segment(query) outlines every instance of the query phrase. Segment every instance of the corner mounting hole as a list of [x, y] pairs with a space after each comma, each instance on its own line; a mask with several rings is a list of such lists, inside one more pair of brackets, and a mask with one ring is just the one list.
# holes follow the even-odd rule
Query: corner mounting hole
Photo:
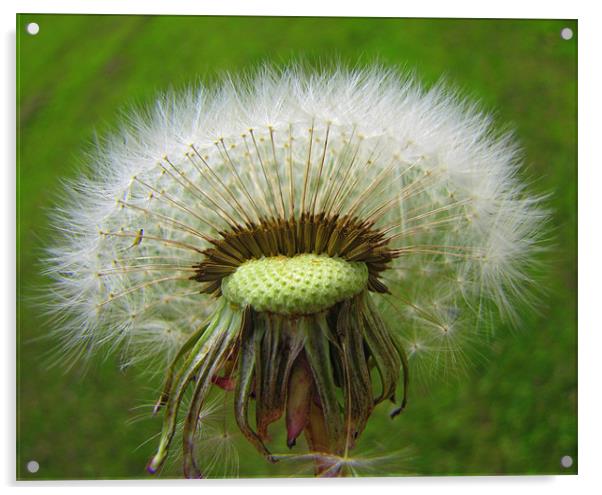
[[34, 460], [32, 460], [27, 463], [27, 468], [28, 472], [32, 473], [36, 473], [38, 472], [40, 467], [38, 462]]
[[562, 467], [565, 468], [570, 468], [573, 464], [573, 460], [571, 456], [566, 455], [562, 457], [560, 462]]
[[573, 32], [571, 28], [567, 27], [566, 27], [562, 29], [560, 34], [561, 36], [564, 40], [568, 40], [572, 39], [573, 35]]
[[33, 35], [37, 35], [40, 29], [39, 25], [37, 23], [33, 22], [27, 24], [26, 29], [27, 33], [33, 36]]

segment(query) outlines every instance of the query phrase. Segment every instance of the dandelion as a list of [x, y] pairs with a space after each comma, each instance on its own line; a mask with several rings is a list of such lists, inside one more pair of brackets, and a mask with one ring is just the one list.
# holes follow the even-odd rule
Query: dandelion
[[[496, 312], [516, 318], [516, 306], [533, 284], [529, 274], [545, 217], [539, 198], [529, 197], [517, 175], [521, 159], [511, 135], [494, 133], [489, 116], [440, 85], [426, 91], [413, 79], [382, 68], [312, 72], [291, 68], [281, 71], [266, 69], [249, 78], [227, 79], [214, 89], [203, 88], [162, 96], [151, 111], [137, 113], [91, 154], [88, 175], [67, 186], [68, 196], [53, 220], [61, 238], [49, 250], [49, 272], [55, 280], [52, 299], [67, 366], [81, 356], [120, 348], [125, 364], [142, 362], [165, 377], [154, 411], [164, 419], [158, 446], [146, 469], [153, 474], [163, 466], [182, 417], [182, 464], [186, 477], [202, 477], [206, 449], [201, 418], [212, 393], [224, 393], [231, 398], [234, 421], [242, 434], [269, 462], [280, 460], [269, 448], [269, 427], [277, 422], [286, 428], [286, 444], [292, 449], [303, 434], [317, 475], [341, 475], [352, 463], [350, 455], [376, 406], [385, 401], [395, 401], [391, 417], [405, 409], [412, 371], [439, 370], [447, 374], [465, 365], [468, 346], [489, 328]], [[230, 450], [226, 440], [218, 450]]]

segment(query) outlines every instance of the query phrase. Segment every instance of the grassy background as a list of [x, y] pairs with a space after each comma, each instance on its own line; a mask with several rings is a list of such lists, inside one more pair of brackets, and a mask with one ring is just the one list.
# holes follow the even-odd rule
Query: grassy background
[[[42, 338], [50, 329], [26, 297], [43, 283], [36, 260], [48, 234], [45, 217], [61, 178], [75, 176], [79, 157], [96, 130], [116, 124], [118, 111], [132, 104], [151, 102], [156, 91], [213, 77], [218, 71], [251, 68], [266, 60], [282, 63], [301, 56], [309, 61], [338, 59], [349, 62], [378, 60], [415, 69], [428, 84], [444, 75], [455, 85], [483, 101], [486, 107], [496, 111], [499, 122], [514, 126], [526, 153], [527, 175], [536, 179], [535, 191], [550, 192], [556, 245], [550, 257], [549, 294], [539, 315], [528, 315], [518, 333], [501, 328], [485, 363], [478, 364], [470, 376], [458, 383], [434, 386], [426, 393], [414, 394], [406, 414], [391, 423], [384, 408], [377, 411], [360, 445], [386, 450], [408, 447], [394, 467], [376, 465], [375, 474], [517, 474], [576, 473], [577, 462], [569, 470], [560, 467], [560, 457], [570, 455], [577, 461], [576, 409], [576, 192], [576, 79], [577, 57], [576, 39], [562, 40], [560, 30], [567, 25], [577, 32], [576, 21], [282, 18], [20, 15], [17, 20], [19, 137], [18, 160], [19, 265], [18, 270], [18, 475], [21, 479], [126, 478], [145, 477], [144, 467], [154, 448], [154, 442], [136, 448], [160, 429], [158, 420], [130, 421], [141, 413], [135, 408], [152, 400], [155, 384], [133, 372], [121, 373], [114, 358], [95, 363], [86, 375], [47, 368], [43, 357], [51, 344]], [[271, 467], [244, 445], [241, 454], [241, 476], [286, 475], [287, 466]], [[34, 20], [41, 28], [37, 37], [26, 34], [25, 25]], [[26, 463], [34, 458], [41, 466], [37, 475], [26, 472]], [[165, 475], [179, 475], [174, 467]]]

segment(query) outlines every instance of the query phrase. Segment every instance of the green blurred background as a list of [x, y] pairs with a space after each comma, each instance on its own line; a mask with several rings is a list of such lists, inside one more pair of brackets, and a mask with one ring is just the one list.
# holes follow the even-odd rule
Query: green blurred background
[[[408, 410], [392, 423], [385, 408], [378, 409], [358, 449], [380, 453], [404, 448], [392, 466], [375, 463], [373, 475], [425, 474], [530, 474], [577, 473], [576, 199], [577, 195], [577, 41], [561, 39], [561, 28], [570, 27], [577, 36], [577, 21], [408, 19], [38, 15], [28, 14], [17, 17], [18, 165], [18, 402], [17, 471], [20, 479], [145, 478], [144, 467], [156, 444], [139, 445], [159, 431], [160, 420], [143, 418], [159, 384], [133, 371], [120, 372], [116, 357], [94, 361], [85, 375], [77, 370], [67, 373], [47, 366], [49, 326], [30, 299], [44, 284], [37, 260], [48, 236], [47, 211], [60, 191], [59, 180], [75, 176], [82, 155], [97, 131], [104, 132], [118, 122], [118, 112], [128, 106], [150, 103], [157, 91], [215, 78], [217, 73], [252, 68], [265, 61], [284, 63], [290, 60], [360, 62], [378, 61], [415, 70], [427, 85], [444, 75], [451, 83], [496, 112], [498, 123], [514, 127], [526, 154], [525, 176], [535, 180], [534, 191], [551, 193], [554, 245], [550, 253], [545, 297], [539, 314], [527, 314], [519, 331], [501, 327], [485, 359], [476, 364], [470, 375], [455, 383], [443, 383], [413, 394]], [[241, 445], [241, 476], [282, 476], [295, 469], [288, 465], [269, 466], [246, 445]], [[24, 27], [33, 20], [41, 26], [38, 36], [28, 35]], [[561, 468], [560, 459], [569, 454], [576, 461], [570, 469]], [[25, 470], [30, 459], [41, 464], [36, 475]], [[179, 476], [179, 469], [172, 465], [162, 476]]]

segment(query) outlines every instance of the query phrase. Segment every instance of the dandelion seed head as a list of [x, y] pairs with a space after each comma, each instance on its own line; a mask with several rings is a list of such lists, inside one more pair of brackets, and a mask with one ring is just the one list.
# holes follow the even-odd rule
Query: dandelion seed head
[[[342, 456], [340, 441], [359, 436], [375, 404], [393, 396], [400, 367], [406, 368], [404, 353], [394, 342], [403, 342], [413, 371], [449, 375], [467, 367], [470, 353], [498, 313], [517, 322], [520, 306], [534, 289], [533, 270], [547, 215], [542, 198], [529, 195], [518, 173], [521, 166], [520, 150], [511, 134], [497, 132], [490, 115], [443, 84], [426, 89], [413, 77], [380, 67], [309, 72], [297, 67], [279, 70], [266, 67], [251, 75], [225, 78], [219, 85], [163, 94], [150, 109], [131, 112], [116, 133], [99, 142], [89, 155], [87, 173], [66, 185], [63, 205], [52, 216], [58, 240], [48, 248], [47, 273], [55, 280], [47, 300], [68, 360], [118, 348], [127, 363], [150, 362], [157, 372], [168, 366], [166, 390], [157, 407], [167, 404], [165, 428], [158, 451], [148, 468], [153, 472], [161, 465], [172, 438], [179, 406], [187, 386], [195, 389], [184, 428], [185, 472], [199, 474], [190, 445], [197, 427], [193, 415], [199, 414], [212, 383], [236, 387], [235, 416], [243, 434], [266, 456], [267, 426], [284, 414], [286, 390], [279, 396], [260, 362], [246, 361], [253, 344], [257, 356], [276, 356], [269, 346], [286, 345], [287, 365], [279, 365], [277, 381], [297, 380], [292, 396], [298, 409], [287, 412], [290, 445], [305, 430], [311, 450]], [[317, 272], [308, 264], [321, 256], [362, 273], [349, 292], [332, 275], [312, 281], [309, 293], [303, 286]], [[279, 256], [298, 267], [270, 277], [244, 276], [246, 265], [274, 267]], [[382, 392], [373, 391], [364, 348], [369, 348], [379, 366]], [[335, 374], [320, 384], [314, 406], [308, 406], [307, 381], [319, 372]], [[256, 379], [257, 433], [246, 424], [252, 377]], [[349, 404], [374, 396], [340, 418], [334, 388], [342, 388]], [[340, 362], [322, 370], [325, 354], [339, 353]], [[229, 437], [216, 436], [216, 450], [230, 451]], [[184, 367], [171, 383], [178, 359]], [[264, 397], [257, 380], [268, 380]], [[324, 304], [311, 299], [329, 293]], [[324, 445], [321, 431], [334, 443]], [[252, 326], [256, 340], [246, 338]], [[336, 349], [324, 350], [338, 338]]]

